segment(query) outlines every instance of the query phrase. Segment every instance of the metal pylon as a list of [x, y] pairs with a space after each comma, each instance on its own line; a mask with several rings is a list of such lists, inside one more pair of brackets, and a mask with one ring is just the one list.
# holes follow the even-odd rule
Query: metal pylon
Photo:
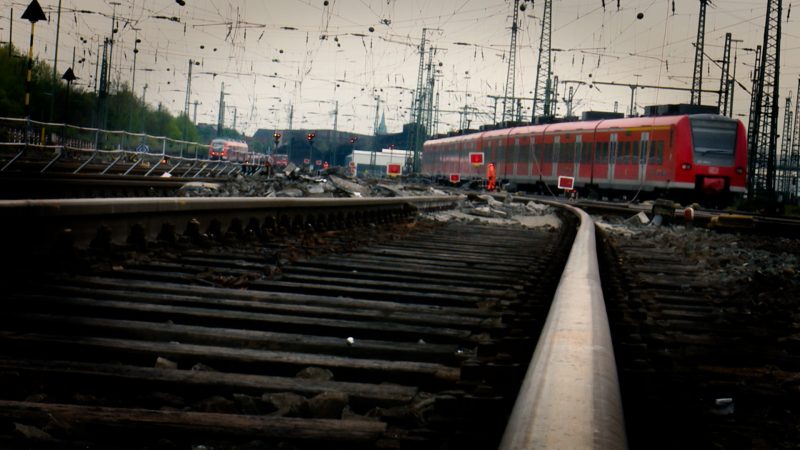
[[792, 137], [792, 143], [787, 164], [787, 175], [789, 178], [789, 201], [796, 202], [800, 193], [800, 77], [799, 77], [795, 100], [794, 125], [791, 133]]
[[758, 73], [758, 83], [754, 86], [755, 110], [749, 126], [756, 131], [750, 134], [748, 170], [748, 194], [751, 199], [758, 197], [771, 201], [775, 199], [776, 152], [778, 132], [778, 105], [782, 4], [782, 0], [768, 0], [760, 62], [756, 69]]
[[515, 79], [518, 25], [519, 0], [514, 0], [512, 26], [511, 40], [508, 59], [507, 76], [505, 87], [505, 92], [503, 100], [503, 122], [514, 119], [515, 89]]
[[783, 131], [781, 135], [781, 148], [780, 157], [777, 169], [777, 190], [784, 198], [788, 198], [790, 181], [789, 168], [789, 161], [792, 144], [792, 135], [793, 117], [791, 91], [785, 100], [784, 117]]
[[698, 28], [695, 47], [696, 52], [694, 62], [694, 68], [690, 103], [693, 105], [697, 105], [701, 104], [702, 77], [704, 44], [705, 24], [707, 6], [710, 0], [700, 0], [700, 14], [698, 24]]
[[720, 91], [718, 105], [720, 113], [724, 115], [728, 110], [730, 81], [730, 61], [731, 53], [732, 33], [726, 33], [721, 71], [720, 84]]
[[551, 86], [551, 56], [552, 6], [552, 0], [544, 0], [544, 8], [542, 16], [542, 27], [541, 31], [536, 80], [532, 110], [532, 122], [537, 115], [544, 116], [550, 116]]

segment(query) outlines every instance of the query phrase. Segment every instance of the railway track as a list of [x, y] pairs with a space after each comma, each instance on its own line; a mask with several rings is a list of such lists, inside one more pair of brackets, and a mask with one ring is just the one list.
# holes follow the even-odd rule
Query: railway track
[[175, 177], [171, 178], [151, 177], [132, 175], [67, 174], [49, 173], [41, 174], [20, 172], [16, 173], [3, 173], [0, 177], [0, 198], [7, 199], [47, 199], [129, 197], [167, 197], [174, 196], [188, 182], [203, 182], [218, 183], [226, 181], [220, 178], [185, 178]]
[[[15, 245], [21, 264], [5, 275], [9, 288], [0, 313], [0, 442], [9, 447], [114, 448], [495, 448], [499, 443], [564, 267], [577, 219], [565, 213], [560, 232], [459, 223], [442, 224], [413, 219], [415, 211], [399, 200], [348, 202], [335, 208], [322, 201], [302, 202], [292, 210], [286, 200], [270, 211], [261, 201], [257, 215], [242, 204], [208, 215], [222, 203], [205, 198], [183, 204], [150, 198], [150, 207], [117, 204], [113, 213], [97, 202], [54, 204], [45, 202], [16, 218], [32, 237], [47, 232], [24, 258], [26, 245]], [[417, 208], [441, 207], [453, 200], [417, 199]], [[162, 221], [188, 224], [165, 235]], [[71, 208], [82, 219], [70, 222], [60, 216]], [[63, 237], [66, 229], [74, 246], [65, 252]], [[54, 245], [61, 257], [43, 259]]]
[[[797, 285], [797, 274], [790, 269], [770, 280], [766, 273], [755, 272], [756, 280], [734, 276], [736, 261], [726, 262], [724, 252], [706, 250], [715, 245], [710, 237], [693, 245], [682, 246], [654, 233], [627, 235], [616, 233], [606, 238], [603, 249], [604, 289], [617, 359], [630, 448], [666, 449], [683, 448], [770, 449], [797, 448], [800, 438], [797, 416], [800, 399], [800, 351], [798, 346], [796, 292], [785, 292], [788, 286]], [[744, 240], [757, 238], [747, 233]]]

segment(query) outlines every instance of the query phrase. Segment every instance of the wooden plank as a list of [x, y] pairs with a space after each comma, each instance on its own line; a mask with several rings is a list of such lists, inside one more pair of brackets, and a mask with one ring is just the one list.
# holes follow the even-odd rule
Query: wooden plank
[[400, 324], [382, 321], [356, 321], [329, 319], [324, 318], [270, 314], [242, 311], [235, 311], [167, 305], [146, 304], [127, 301], [106, 301], [82, 298], [49, 297], [33, 295], [24, 297], [10, 297], [7, 301], [15, 299], [25, 302], [31, 301], [104, 310], [119, 313], [147, 313], [157, 316], [163, 316], [163, 320], [178, 317], [216, 323], [229, 323], [234, 322], [243, 326], [247, 323], [260, 327], [271, 326], [275, 329], [284, 330], [288, 328], [314, 330], [318, 333], [335, 333], [340, 335], [369, 337], [380, 336], [397, 336], [404, 335], [407, 339], [415, 341], [421, 338], [429, 339], [434, 343], [436, 339], [445, 340], [467, 340], [472, 334], [470, 330], [441, 327], [428, 327]]
[[361, 272], [368, 274], [376, 273], [385, 274], [396, 274], [410, 276], [436, 274], [443, 280], [475, 281], [481, 283], [492, 283], [496, 286], [502, 286], [511, 278], [506, 274], [487, 273], [477, 269], [451, 269], [438, 265], [431, 266], [431, 271], [427, 271], [424, 267], [410, 262], [404, 263], [396, 261], [392, 264], [385, 264], [385, 260], [377, 261], [364, 260], [361, 256], [358, 261], [354, 258], [342, 258], [338, 257], [321, 260], [308, 260], [295, 262], [287, 268], [290, 269], [312, 267], [327, 270], [331, 268]]
[[139, 302], [214, 308], [235, 311], [250, 311], [268, 314], [285, 314], [289, 315], [321, 317], [346, 320], [354, 320], [358, 319], [388, 321], [425, 326], [443, 326], [455, 328], [477, 329], [502, 328], [499, 316], [480, 317], [475, 314], [466, 315], [445, 311], [436, 313], [397, 311], [359, 307], [353, 308], [345, 302], [333, 302], [329, 305], [301, 305], [284, 302], [254, 302], [250, 301], [186, 296], [167, 294], [141, 293], [134, 296], [124, 292], [108, 290], [93, 290], [85, 288], [57, 286], [47, 291], [73, 295], [80, 298], [115, 299], [126, 301], [134, 299]]
[[312, 396], [325, 392], [343, 392], [355, 400], [383, 404], [401, 404], [410, 402], [418, 392], [418, 388], [387, 383], [376, 384], [318, 380], [208, 371], [154, 368], [115, 364], [104, 364], [51, 360], [45, 361], [0, 359], [0, 370], [16, 371], [37, 376], [45, 374], [52, 377], [75, 376], [106, 380], [114, 379], [124, 384], [145, 382], [158, 384], [167, 383], [210, 389], [259, 394], [266, 392], [292, 392], [306, 396]]
[[477, 308], [478, 303], [488, 299], [478, 295], [441, 294], [416, 292], [394, 289], [383, 289], [349, 286], [318, 285], [307, 282], [284, 282], [277, 280], [264, 281], [260, 280], [254, 280], [249, 283], [250, 290], [279, 291], [283, 290], [307, 293], [323, 293], [333, 296], [347, 296], [374, 300], [387, 299], [394, 299], [408, 301], [419, 304], [463, 307], [474, 304]]
[[347, 441], [360, 442], [376, 440], [384, 434], [387, 425], [378, 421], [287, 418], [283, 417], [238, 415], [231, 414], [112, 408], [108, 407], [37, 403], [0, 400], [0, 417], [17, 421], [30, 420], [49, 422], [53, 418], [70, 427], [70, 432], [80, 433], [80, 427], [89, 427], [85, 433], [91, 438], [92, 426], [110, 427], [126, 433], [151, 433], [146, 430], [155, 428], [164, 432], [188, 432], [202, 436], [217, 435], [241, 437], [304, 440], [315, 440], [335, 442]]
[[169, 323], [156, 323], [140, 321], [110, 319], [72, 315], [67, 317], [48, 314], [10, 313], [7, 326], [9, 330], [32, 332], [42, 332], [76, 334], [102, 333], [107, 337], [119, 337], [149, 340], [172, 341], [199, 344], [284, 351], [297, 351], [307, 353], [323, 353], [356, 357], [377, 358], [375, 357], [420, 361], [434, 361], [442, 363], [455, 363], [473, 353], [456, 345], [444, 345], [428, 343], [383, 341], [359, 338], [355, 344], [349, 344], [345, 338], [228, 328], [217, 328]]
[[461, 287], [438, 283], [426, 282], [416, 279], [408, 279], [404, 281], [399, 281], [376, 280], [370, 276], [368, 280], [363, 277], [350, 279], [337, 277], [330, 274], [320, 274], [312, 277], [304, 276], [294, 276], [290, 273], [284, 272], [275, 280], [286, 282], [313, 282], [317, 284], [348, 286], [365, 286], [412, 292], [451, 294], [459, 294], [471, 296], [476, 295], [498, 299], [510, 298], [514, 296], [514, 292], [508, 289], [501, 290], [495, 289], [485, 289], [478, 287]]
[[[459, 307], [369, 300], [365, 299], [354, 299], [347, 296], [332, 297], [325, 295], [312, 295], [292, 293], [283, 293], [204, 286], [191, 286], [191, 297], [253, 301], [252, 302], [333, 306], [357, 309], [371, 309], [389, 312], [407, 312], [417, 314], [436, 314], [487, 317], [497, 317], [496, 313], [472, 307]], [[155, 293], [185, 296], [188, 290], [186, 285], [178, 284], [156, 283], [140, 280], [122, 280], [91, 276], [55, 277], [53, 282], [62, 282], [66, 285], [97, 287], [119, 292], [124, 290], [143, 293]], [[52, 281], [45, 285], [53, 285]]]
[[[457, 294], [468, 297], [478, 296], [502, 298], [510, 296], [510, 290], [484, 289], [476, 286], [466, 287], [460, 287], [431, 282], [423, 283], [419, 280], [411, 279], [394, 281], [378, 280], [362, 276], [344, 280], [328, 275], [324, 276], [320, 275], [312, 278], [304, 277], [297, 281], [318, 284], [371, 287], [387, 290], [396, 290], [410, 292], [421, 292], [431, 294], [444, 294], [448, 295]], [[142, 279], [150, 281], [164, 281], [168, 282], [193, 284], [208, 281], [199, 275], [203, 273], [212, 273], [216, 276], [231, 275], [244, 277], [241, 284], [246, 287], [252, 282], [278, 284], [285, 281], [291, 281], [285, 272], [273, 278], [267, 279], [265, 273], [253, 272], [231, 272], [214, 268], [206, 268], [201, 272], [182, 272], [168, 271], [166, 266], [160, 265], [150, 268], [144, 264], [137, 267], [126, 266], [124, 270], [97, 272], [98, 275], [129, 279]]]
[[137, 341], [133, 340], [92, 337], [78, 337], [37, 334], [23, 334], [0, 332], [0, 339], [11, 345], [36, 344], [56, 348], [69, 347], [82, 350], [101, 350], [140, 355], [160, 356], [170, 359], [190, 359], [196, 362], [205, 362], [213, 367], [209, 360], [256, 366], [272, 365], [306, 367], [315, 366], [334, 370], [341, 369], [352, 371], [370, 371], [388, 376], [392, 374], [399, 376], [420, 376], [448, 382], [457, 382], [460, 375], [460, 369], [439, 364], [409, 361], [393, 361], [373, 359], [363, 359], [334, 356], [233, 348], [217, 346], [197, 345], [172, 342]]
[[412, 270], [406, 271], [399, 270], [394, 272], [373, 270], [366, 266], [362, 269], [348, 269], [337, 264], [326, 266], [322, 268], [315, 266], [294, 264], [282, 268], [280, 276], [293, 275], [312, 277], [323, 275], [335, 276], [339, 278], [354, 279], [358, 280], [367, 277], [372, 280], [397, 281], [417, 282], [421, 283], [428, 282], [434, 282], [449, 286], [485, 289], [490, 290], [522, 290], [521, 284], [492, 282], [466, 277], [455, 277], [441, 272], [428, 274], [420, 272], [416, 273]]

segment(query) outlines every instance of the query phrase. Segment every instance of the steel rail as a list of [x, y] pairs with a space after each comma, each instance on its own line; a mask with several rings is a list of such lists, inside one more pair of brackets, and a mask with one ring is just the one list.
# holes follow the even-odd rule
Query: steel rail
[[164, 233], [165, 225], [170, 225], [173, 232], [189, 231], [190, 227], [202, 234], [204, 230], [214, 229], [217, 234], [235, 228], [239, 230], [282, 225], [287, 228], [329, 223], [339, 221], [368, 219], [384, 214], [407, 213], [410, 207], [420, 211], [452, 208], [459, 201], [457, 196], [416, 196], [385, 198], [295, 198], [205, 197], [62, 199], [22, 200], [0, 200], [0, 242], [10, 249], [26, 252], [34, 248], [45, 250], [60, 242], [84, 248], [98, 237], [99, 229], [107, 242], [130, 242], [132, 237], [141, 241], [154, 240]]
[[508, 450], [535, 449], [626, 449], [627, 445], [622, 406], [614, 354], [599, 273], [594, 225], [588, 214], [576, 208], [552, 202], [545, 203], [566, 208], [580, 217], [581, 223], [533, 357], [526, 373], [499, 449]]

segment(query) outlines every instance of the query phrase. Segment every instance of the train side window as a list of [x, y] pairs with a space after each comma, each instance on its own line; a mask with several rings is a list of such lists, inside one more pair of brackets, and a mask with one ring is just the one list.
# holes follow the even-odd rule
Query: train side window
[[657, 165], [663, 165], [664, 161], [664, 142], [662, 141], [657, 141], [655, 147], [655, 161]]
[[611, 145], [609, 142], [603, 142], [602, 145], [602, 156], [601, 161], [604, 163], [608, 163], [609, 159], [610, 159]]
[[575, 143], [562, 143], [559, 152], [559, 162], [564, 163], [571, 162], [574, 154], [574, 149]]
[[525, 145], [525, 143], [518, 141], [518, 162], [522, 163], [527, 165], [529, 161], [529, 145]]

